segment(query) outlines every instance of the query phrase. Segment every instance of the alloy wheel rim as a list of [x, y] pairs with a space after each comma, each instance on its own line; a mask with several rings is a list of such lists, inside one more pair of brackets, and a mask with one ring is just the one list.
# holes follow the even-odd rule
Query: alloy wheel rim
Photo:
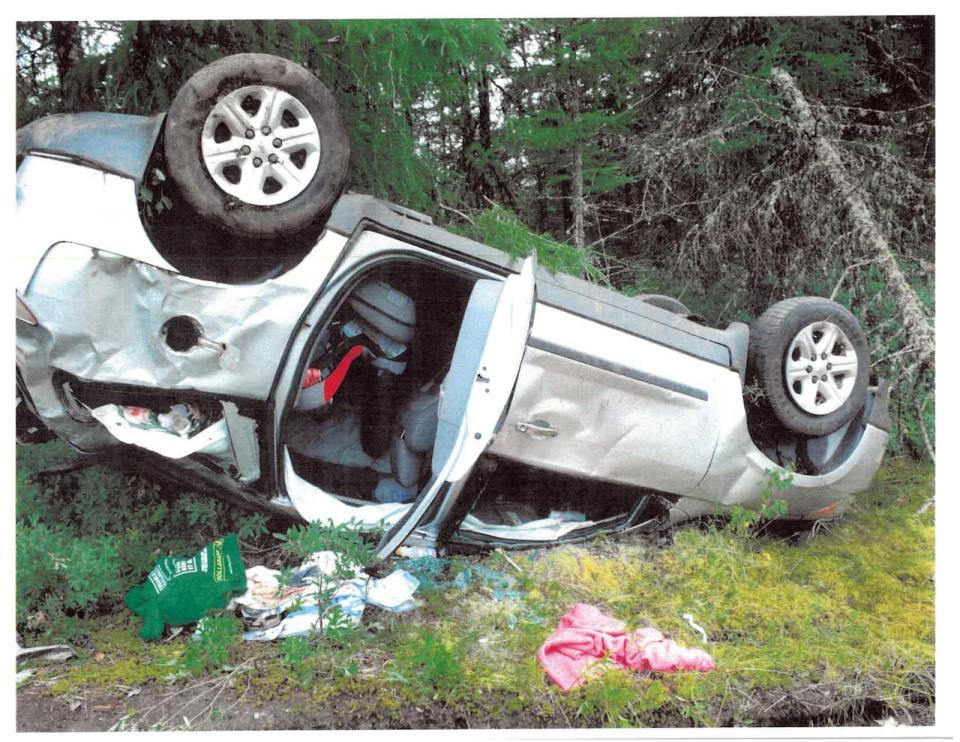
[[812, 323], [801, 329], [791, 341], [786, 354], [784, 373], [787, 389], [796, 405], [805, 412], [815, 415], [826, 415], [836, 411], [850, 398], [854, 388], [858, 369], [858, 358], [852, 344], [842, 328], [832, 322], [824, 320]]
[[305, 190], [317, 172], [321, 148], [319, 130], [308, 110], [297, 98], [275, 87], [263, 85], [241, 87], [221, 98], [206, 117], [201, 136], [201, 155], [208, 173], [219, 188], [239, 201], [256, 206], [272, 206], [284, 203], [294, 198]]

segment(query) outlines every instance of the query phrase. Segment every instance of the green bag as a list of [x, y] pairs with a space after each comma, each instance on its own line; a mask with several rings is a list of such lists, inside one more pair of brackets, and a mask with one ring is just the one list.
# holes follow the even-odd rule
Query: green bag
[[232, 594], [246, 591], [246, 577], [236, 534], [228, 534], [205, 547], [192, 558], [163, 557], [153, 568], [144, 583], [129, 590], [125, 598], [126, 606], [145, 620], [139, 635], [144, 639], [157, 639], [162, 635], [165, 625], [178, 626], [196, 622], [211, 609], [225, 608]]

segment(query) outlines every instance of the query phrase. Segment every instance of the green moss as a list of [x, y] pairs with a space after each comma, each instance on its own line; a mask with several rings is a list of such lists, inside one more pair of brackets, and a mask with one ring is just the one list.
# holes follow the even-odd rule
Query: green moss
[[152, 680], [161, 681], [177, 671], [176, 663], [183, 653], [182, 642], [148, 644], [139, 639], [133, 620], [114, 620], [93, 628], [89, 637], [89, 644], [94, 648], [67, 665], [57, 667], [59, 679], [49, 687], [49, 692], [56, 695], [92, 687], [114, 687], [118, 685], [135, 686]]

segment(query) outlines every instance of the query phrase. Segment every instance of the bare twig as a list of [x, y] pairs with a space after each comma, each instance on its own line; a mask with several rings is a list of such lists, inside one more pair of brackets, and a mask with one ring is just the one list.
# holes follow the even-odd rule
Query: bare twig
[[514, 560], [512, 560], [501, 548], [497, 548], [496, 551], [516, 570], [523, 575], [524, 571]]
[[50, 467], [38, 471], [33, 475], [36, 477], [43, 477], [60, 475], [84, 469], [98, 464], [109, 458], [109, 454], [95, 454], [85, 456], [71, 460], [65, 463]]
[[878, 365], [884, 361], [903, 355], [912, 353], [918, 350], [920, 346], [911, 345], [890, 353], [877, 360], [874, 365]]
[[836, 295], [841, 287], [849, 272], [855, 269], [874, 263], [876, 259], [870, 259], [855, 263], [845, 267], [838, 281], [830, 295], [830, 300], [835, 300]]
[[466, 221], [476, 228], [476, 224], [469, 216], [462, 212], [454, 208], [448, 206], [438, 200], [438, 205], [443, 209], [451, 212], [459, 216]]

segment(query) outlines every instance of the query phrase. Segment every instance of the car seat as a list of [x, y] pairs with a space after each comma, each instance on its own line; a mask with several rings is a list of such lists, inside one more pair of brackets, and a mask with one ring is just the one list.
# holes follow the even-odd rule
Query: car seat
[[427, 452], [433, 449], [437, 430], [439, 395], [439, 385], [433, 381], [424, 385], [408, 398], [401, 409], [396, 421], [393, 438], [389, 450], [391, 477], [381, 479], [373, 493], [374, 499], [383, 502], [403, 502], [414, 498], [419, 488]]
[[[315, 347], [319, 348], [305, 375], [294, 406], [297, 411], [312, 411], [328, 405], [347, 378], [355, 361], [364, 357], [376, 371], [375, 378], [380, 379], [401, 375], [406, 371], [409, 343], [414, 339], [416, 320], [415, 304], [411, 298], [382, 281], [374, 280], [362, 284], [349, 299], [341, 320], [321, 335]], [[377, 399], [371, 402], [377, 407]]]
[[356, 487], [366, 478], [347, 472], [361, 469], [377, 473], [379, 479], [371, 495], [380, 502], [403, 502], [414, 498], [422, 483], [422, 474], [435, 440], [438, 416], [439, 384], [434, 381], [421, 386], [405, 401], [390, 428], [391, 439], [388, 452], [379, 458], [374, 458], [365, 451], [361, 442], [361, 416], [351, 408], [319, 421], [305, 415], [292, 418], [286, 429], [285, 443], [292, 450], [315, 461], [319, 461], [334, 468], [343, 467], [340, 474], [332, 477], [348, 480]]
[[[389, 473], [389, 447], [394, 434], [404, 386], [397, 381], [406, 372], [410, 345], [416, 333], [416, 305], [409, 296], [381, 280], [373, 279], [361, 284], [351, 295], [335, 321], [320, 336], [294, 405], [295, 412], [286, 426], [286, 438], [292, 449], [312, 459], [340, 466], [372, 469], [382, 475]], [[317, 410], [328, 410], [327, 415], [315, 416]], [[338, 404], [331, 406], [338, 394], [343, 398]]]

